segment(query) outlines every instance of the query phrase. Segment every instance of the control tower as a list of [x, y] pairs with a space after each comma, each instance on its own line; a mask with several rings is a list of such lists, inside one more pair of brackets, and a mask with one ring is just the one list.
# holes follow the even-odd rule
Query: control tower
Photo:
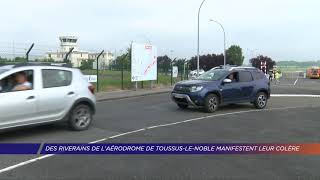
[[61, 36], [59, 37], [60, 41], [60, 48], [61, 52], [67, 52], [72, 48], [74, 48], [74, 51], [78, 51], [78, 43], [77, 45], [78, 38], [74, 36]]

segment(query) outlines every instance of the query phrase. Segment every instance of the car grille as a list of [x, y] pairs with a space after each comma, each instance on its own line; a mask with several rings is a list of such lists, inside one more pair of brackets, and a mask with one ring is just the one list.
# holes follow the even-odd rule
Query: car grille
[[187, 86], [177, 85], [174, 87], [174, 91], [179, 92], [190, 92], [190, 87]]

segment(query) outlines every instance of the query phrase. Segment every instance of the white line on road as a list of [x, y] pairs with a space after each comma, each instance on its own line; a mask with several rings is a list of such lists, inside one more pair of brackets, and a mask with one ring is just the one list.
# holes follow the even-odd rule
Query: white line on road
[[[234, 112], [217, 114], [206, 116], [195, 118], [185, 120], [172, 123], [162, 124], [148, 127], [144, 128], [119, 134], [109, 137], [93, 141], [87, 144], [93, 144], [98, 143], [119, 137], [136, 133], [152, 129], [177, 125], [177, 124], [181, 124], [196, 121], [202, 120], [214, 117], [217, 117], [231, 115], [247, 113], [254, 112], [266, 111], [279, 110], [285, 110], [292, 109], [303, 108], [306, 106], [302, 106], [298, 107], [291, 107], [273, 108], [261, 110], [251, 110]], [[0, 174], [7, 172], [20, 167], [25, 166], [32, 163], [51, 157], [55, 155], [56, 154], [47, 154], [49, 155], [45, 155], [35, 158], [25, 161], [19, 163], [5, 168], [0, 170]]]
[[297, 83], [299, 78], [298, 77], [294, 83], [294, 87]]
[[309, 97], [316, 98], [320, 98], [320, 95], [316, 95], [304, 94], [271, 94], [271, 97]]

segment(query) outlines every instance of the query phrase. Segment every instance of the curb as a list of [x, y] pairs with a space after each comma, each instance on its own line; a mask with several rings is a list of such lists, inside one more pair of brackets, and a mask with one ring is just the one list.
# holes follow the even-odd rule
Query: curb
[[102, 102], [115, 100], [128, 99], [128, 98], [143, 97], [153, 95], [160, 94], [164, 94], [172, 91], [170, 90], [163, 90], [165, 91], [154, 92], [150, 92], [142, 94], [132, 95], [128, 95], [119, 97], [105, 98], [97, 98], [97, 102]]

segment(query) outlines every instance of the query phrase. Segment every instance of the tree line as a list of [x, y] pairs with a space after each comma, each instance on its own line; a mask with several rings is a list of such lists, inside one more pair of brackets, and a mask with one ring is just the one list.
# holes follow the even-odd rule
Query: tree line
[[[184, 58], [176, 58], [172, 59], [167, 54], [162, 56], [158, 56], [158, 71], [166, 74], [171, 71], [171, 66], [178, 66], [179, 69], [185, 67], [189, 70], [193, 70], [197, 69], [197, 56], [194, 56], [188, 59]], [[208, 54], [206, 55], [201, 55], [199, 60], [200, 68], [206, 71], [216, 67], [224, 64], [224, 54]], [[120, 70], [131, 71], [131, 47], [128, 47], [125, 53], [118, 56], [116, 58], [108, 68], [110, 70]], [[226, 64], [239, 66], [243, 65], [244, 58], [241, 46], [235, 45], [231, 45], [226, 51]], [[277, 63], [269, 57], [260, 55], [256, 57], [249, 60], [252, 66], [260, 69], [261, 65], [261, 62], [267, 62], [267, 70], [272, 69]], [[83, 60], [81, 64], [80, 69], [84, 70], [85, 69], [93, 69], [93, 64], [94, 60]], [[17, 62], [25, 62], [25, 57], [17, 57], [12, 61]], [[34, 61], [45, 62], [53, 62], [53, 59], [37, 59]], [[8, 58], [0, 58], [0, 62], [9, 62]]]
[[[193, 70], [197, 69], [197, 56], [194, 56], [189, 59], [183, 58], [176, 58], [172, 59], [167, 54], [162, 56], [158, 56], [157, 60], [158, 66], [158, 71], [162, 73], [168, 74], [171, 70], [171, 66], [178, 66], [180, 70], [184, 66], [189, 70]], [[224, 64], [224, 54], [208, 54], [206, 55], [201, 55], [199, 60], [200, 68], [206, 71], [216, 67]], [[243, 65], [244, 58], [241, 46], [235, 45], [231, 45], [226, 51], [226, 64], [239, 66]], [[112, 65], [110, 65], [110, 69], [115, 70], [120, 70], [122, 69], [127, 71], [131, 71], [131, 47], [128, 47], [125, 53], [119, 56], [114, 60]], [[260, 69], [261, 66], [261, 62], [267, 62], [267, 69], [272, 69], [276, 62], [269, 57], [260, 55], [254, 58], [250, 59], [250, 62], [252, 66]]]

